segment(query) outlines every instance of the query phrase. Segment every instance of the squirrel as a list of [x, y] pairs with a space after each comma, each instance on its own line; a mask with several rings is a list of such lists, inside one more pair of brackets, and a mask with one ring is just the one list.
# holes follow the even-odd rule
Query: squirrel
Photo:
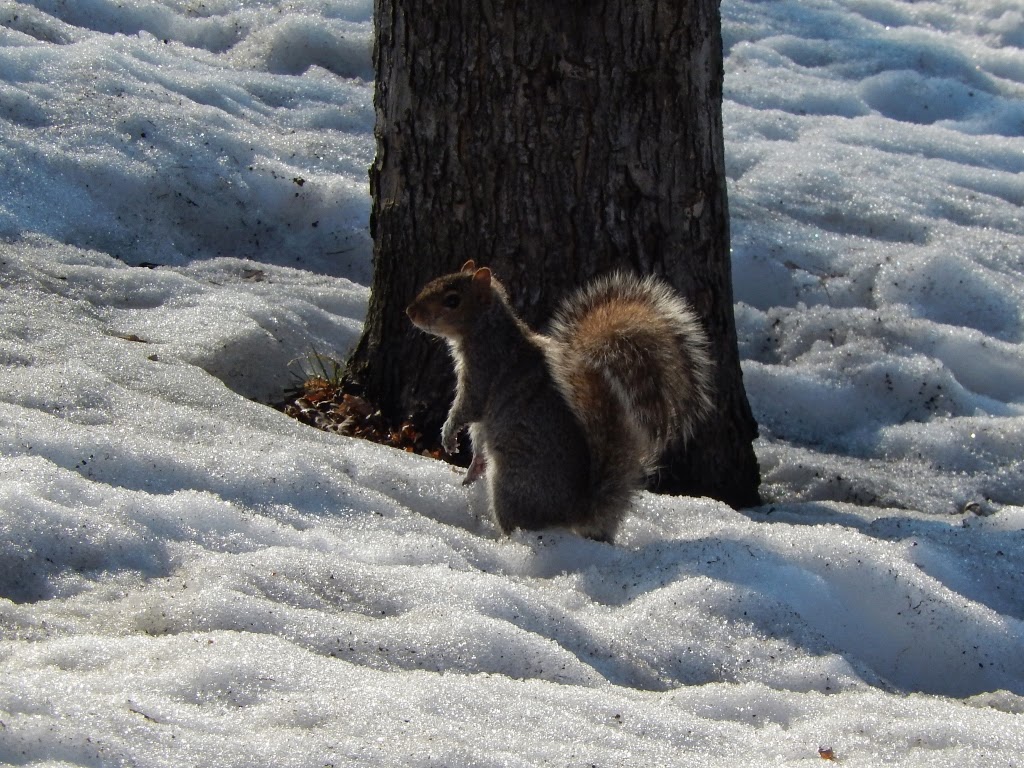
[[618, 273], [599, 279], [570, 296], [557, 311], [547, 335], [535, 332], [515, 314], [505, 289], [489, 269], [468, 260], [460, 271], [429, 281], [406, 310], [414, 326], [448, 341], [457, 377], [456, 395], [441, 434], [442, 448], [451, 455], [458, 451], [458, 435], [468, 424], [474, 452], [464, 485], [487, 475], [489, 511], [503, 533], [563, 526], [585, 537], [611, 544], [635, 491], [640, 488], [671, 441], [690, 437], [695, 426], [713, 410], [712, 365], [706, 333], [687, 303], [665, 283], [653, 277], [640, 278]]

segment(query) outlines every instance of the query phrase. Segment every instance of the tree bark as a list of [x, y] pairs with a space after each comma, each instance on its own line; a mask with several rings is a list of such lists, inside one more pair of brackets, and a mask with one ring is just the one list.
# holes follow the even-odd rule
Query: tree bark
[[759, 471], [751, 444], [757, 431], [742, 385], [733, 312], [721, 115], [722, 57], [718, 0], [430, 0], [376, 0], [377, 156], [370, 172], [375, 271], [365, 332], [347, 367], [347, 383], [394, 417], [412, 416], [426, 431], [439, 429], [452, 398], [453, 375], [445, 346], [412, 328], [403, 310], [423, 284], [471, 259], [491, 267], [508, 288], [518, 312], [532, 326], [541, 327], [562, 297], [595, 275], [618, 268], [663, 276], [688, 298], [709, 329], [717, 365], [718, 411], [690, 444], [671, 451], [655, 484], [660, 490], [712, 496], [739, 507], [758, 503]]

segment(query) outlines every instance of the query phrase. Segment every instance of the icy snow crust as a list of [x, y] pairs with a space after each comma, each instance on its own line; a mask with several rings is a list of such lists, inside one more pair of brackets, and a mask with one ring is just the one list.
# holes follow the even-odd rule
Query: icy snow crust
[[482, 513], [482, 497], [444, 464], [305, 428], [266, 406], [319, 354], [342, 358], [359, 335], [370, 280], [366, 167], [372, 161], [371, 2], [320, 0], [39, 0], [0, 4], [0, 605], [0, 763], [39, 766], [709, 766], [821, 764], [820, 747], [850, 766], [1022, 766], [1024, 758], [1024, 16], [1017, 2], [727, 1], [723, 7], [727, 62], [725, 118], [738, 318], [747, 388], [760, 425], [766, 506], [740, 513], [708, 500], [641, 496], [615, 548], [556, 532], [502, 538]]

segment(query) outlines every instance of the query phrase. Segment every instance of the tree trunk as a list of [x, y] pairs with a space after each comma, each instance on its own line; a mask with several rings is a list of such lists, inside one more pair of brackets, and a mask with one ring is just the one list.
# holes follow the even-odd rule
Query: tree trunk
[[410, 326], [403, 309], [423, 284], [471, 259], [491, 267], [507, 287], [521, 316], [534, 327], [541, 327], [561, 298], [595, 275], [617, 268], [663, 276], [686, 296], [707, 325], [717, 363], [718, 411], [691, 443], [671, 452], [656, 482], [660, 490], [712, 496], [739, 507], [757, 503], [758, 469], [751, 443], [757, 432], [742, 385], [733, 313], [721, 116], [722, 58], [718, 0], [462, 0], [376, 0], [377, 157], [370, 170], [374, 274], [367, 326], [347, 370], [348, 384], [396, 418], [412, 415], [424, 430], [438, 430], [452, 399], [453, 375], [445, 346]]

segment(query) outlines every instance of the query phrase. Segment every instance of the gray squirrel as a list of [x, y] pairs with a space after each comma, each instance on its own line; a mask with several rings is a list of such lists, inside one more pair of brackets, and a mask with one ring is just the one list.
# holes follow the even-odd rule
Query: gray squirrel
[[448, 341], [457, 377], [456, 396], [442, 430], [442, 446], [450, 455], [458, 451], [458, 435], [468, 424], [475, 453], [464, 484], [486, 474], [490, 512], [503, 533], [563, 526], [592, 539], [611, 543], [635, 491], [641, 487], [671, 440], [690, 437], [695, 425], [712, 411], [711, 361], [705, 331], [684, 300], [660, 279], [616, 274], [599, 279], [570, 296], [557, 311], [548, 334], [535, 333], [513, 312], [505, 289], [489, 269], [468, 261], [460, 271], [430, 281], [406, 310], [415, 326]]

